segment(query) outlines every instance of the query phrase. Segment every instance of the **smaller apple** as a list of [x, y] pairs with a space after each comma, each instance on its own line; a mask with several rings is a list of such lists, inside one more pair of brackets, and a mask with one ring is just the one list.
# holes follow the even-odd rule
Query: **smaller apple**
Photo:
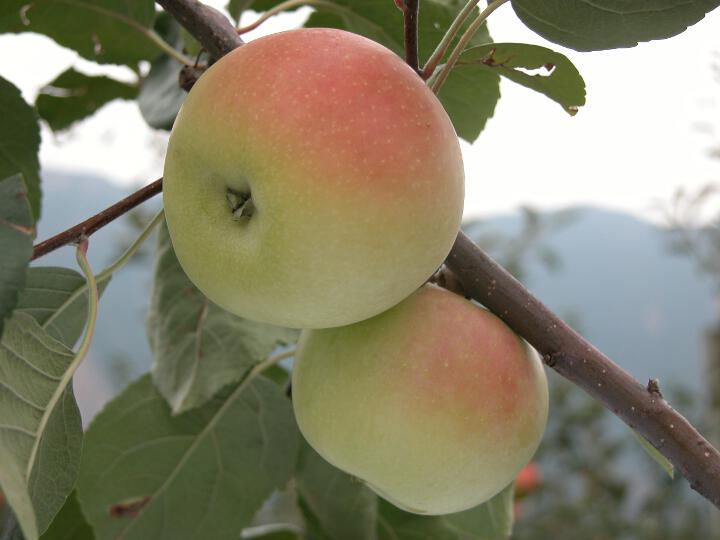
[[369, 320], [339, 328], [303, 331], [293, 373], [293, 403], [298, 425], [309, 444], [330, 463], [366, 482], [373, 490], [397, 506], [413, 513], [442, 514], [465, 510], [486, 501], [507, 486], [534, 454], [544, 431], [548, 410], [548, 388], [543, 368], [537, 354], [496, 316], [455, 294], [427, 284], [397, 306]]

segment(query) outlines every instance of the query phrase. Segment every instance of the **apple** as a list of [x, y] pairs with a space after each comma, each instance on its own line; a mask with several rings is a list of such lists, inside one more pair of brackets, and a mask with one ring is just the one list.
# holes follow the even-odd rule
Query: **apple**
[[426, 285], [398, 305], [373, 318], [346, 327], [303, 331], [292, 376], [292, 397], [297, 422], [308, 443], [330, 463], [361, 480], [387, 500], [406, 511], [436, 515], [465, 510], [486, 501], [509, 484], [532, 457], [544, 432], [548, 411], [548, 389], [544, 370], [537, 354], [495, 315], [455, 294], [432, 285]]
[[423, 81], [395, 53], [364, 37], [335, 29], [299, 29], [267, 36], [247, 43], [219, 60], [200, 78], [190, 92], [173, 126], [164, 167], [164, 205], [170, 236], [180, 264], [197, 287], [211, 300], [235, 314], [251, 319], [295, 328], [315, 328], [345, 325], [369, 318], [395, 305], [423, 283], [445, 259], [457, 234], [463, 208], [464, 172], [458, 140], [447, 114]]

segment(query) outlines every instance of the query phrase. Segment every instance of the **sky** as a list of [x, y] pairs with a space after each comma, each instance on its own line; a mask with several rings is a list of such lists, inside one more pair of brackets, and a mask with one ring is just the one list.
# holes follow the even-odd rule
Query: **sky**
[[[522, 204], [548, 210], [578, 204], [616, 209], [661, 222], [664, 216], [658, 208], [667, 205], [678, 186], [693, 192], [709, 182], [720, 182], [720, 160], [709, 157], [711, 148], [720, 147], [720, 8], [684, 33], [668, 40], [646, 43], [630, 49], [579, 54], [547, 42], [524, 27], [507, 4], [491, 15], [489, 26], [495, 41], [532, 43], [547, 46], [567, 55], [585, 78], [588, 102], [574, 118], [567, 115], [560, 106], [542, 96], [503, 79], [501, 86], [502, 97], [484, 132], [473, 145], [462, 143], [466, 177], [466, 217], [490, 216], [510, 212]], [[118, 185], [136, 186], [161, 177], [167, 134], [148, 129], [134, 103], [115, 101], [65, 133], [55, 134], [43, 126], [40, 160], [44, 169], [99, 175]], [[134, 76], [129, 69], [117, 66], [97, 66], [39, 34], [0, 35], [0, 74], [15, 83], [31, 103], [41, 87], [70, 66], [90, 74], [106, 74], [131, 82]], [[275, 17], [246, 39], [296, 26], [310, 11], [306, 8], [297, 14]], [[247, 13], [242, 23], [252, 22], [256, 14]], [[225, 1], [207, 2], [221, 8]]]

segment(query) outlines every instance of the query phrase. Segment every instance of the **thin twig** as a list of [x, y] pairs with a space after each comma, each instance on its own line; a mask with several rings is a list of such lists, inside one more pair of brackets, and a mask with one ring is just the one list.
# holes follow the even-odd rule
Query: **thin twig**
[[140, 204], [162, 191], [162, 177], [97, 214], [74, 226], [34, 246], [32, 260], [36, 259], [65, 245], [78, 242], [82, 237], [88, 237], [101, 228]]
[[467, 19], [472, 13], [480, 0], [469, 0], [463, 9], [456, 17], [438, 45], [422, 69], [422, 77], [426, 80], [430, 77], [444, 56], [453, 40], [458, 34], [460, 29]]
[[[164, 219], [164, 211], [160, 210], [152, 220], [148, 223], [140, 234], [124, 252], [114, 261], [102, 271], [95, 275], [95, 282], [100, 285], [110, 278], [113, 274], [127, 263], [137, 251], [154, 229]], [[87, 280], [71, 293], [63, 302], [45, 321], [42, 325], [44, 329], [50, 327], [58, 317], [65, 313], [65, 309], [73, 303], [79, 297], [87, 291], [90, 286], [90, 280]]]
[[76, 258], [86, 279], [89, 292], [88, 297], [88, 317], [82, 341], [72, 360], [57, 382], [57, 385], [46, 405], [35, 434], [35, 439], [30, 454], [26, 471], [26, 480], [30, 480], [46, 427], [56, 407], [64, 395], [67, 388], [71, 383], [73, 375], [86, 356], [93, 338], [97, 319], [98, 292], [97, 283], [87, 258], [88, 241], [85, 237], [76, 248]]
[[282, 12], [299, 6], [310, 5], [325, 7], [334, 10], [338, 8], [338, 4], [324, 0], [287, 0], [275, 6], [271, 9], [263, 13], [259, 18], [249, 25], [237, 28], [237, 34], [243, 34], [249, 32], [257, 28], [268, 19]]
[[496, 9], [509, 0], [495, 0], [489, 3], [486, 9], [479, 13], [463, 34], [451, 53], [446, 64], [442, 66], [441, 70], [430, 86], [431, 90], [437, 95], [445, 81], [456, 64], [458, 59], [467, 46], [469, 42], [478, 30], [485, 22], [491, 13], [493, 13]]

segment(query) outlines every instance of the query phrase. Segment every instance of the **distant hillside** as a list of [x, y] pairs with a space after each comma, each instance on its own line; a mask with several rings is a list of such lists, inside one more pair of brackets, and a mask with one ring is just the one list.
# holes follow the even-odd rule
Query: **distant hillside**
[[[579, 330], [603, 351], [642, 381], [657, 376], [664, 383], [680, 382], [692, 388], [700, 386], [703, 357], [702, 332], [714, 319], [714, 293], [709, 281], [699, 276], [690, 260], [668, 254], [661, 229], [625, 214], [592, 208], [580, 208], [573, 222], [548, 236], [546, 243], [560, 256], [561, 268], [549, 272], [537, 259], [529, 258], [526, 282], [530, 289], [560, 315], [571, 314], [579, 323]], [[125, 267], [111, 283], [102, 299], [95, 343], [77, 386], [86, 416], [95, 411], [108, 394], [127, 378], [148, 370], [150, 359], [144, 325], [151, 274], [150, 259]], [[65, 228], [111, 204], [128, 193], [97, 178], [47, 172], [43, 174], [44, 203], [38, 238], [44, 238]], [[128, 240], [131, 228], [126, 221], [120, 221], [93, 235], [89, 253], [95, 269], [99, 270], [117, 255], [120, 245]], [[483, 221], [482, 232], [501, 231], [505, 234], [517, 230], [520, 224], [519, 216], [507, 216]], [[56, 264], [75, 267], [73, 251], [68, 248], [37, 261], [42, 265]], [[479, 227], [471, 226], [468, 231], [472, 237]], [[151, 202], [157, 208], [160, 199]]]

